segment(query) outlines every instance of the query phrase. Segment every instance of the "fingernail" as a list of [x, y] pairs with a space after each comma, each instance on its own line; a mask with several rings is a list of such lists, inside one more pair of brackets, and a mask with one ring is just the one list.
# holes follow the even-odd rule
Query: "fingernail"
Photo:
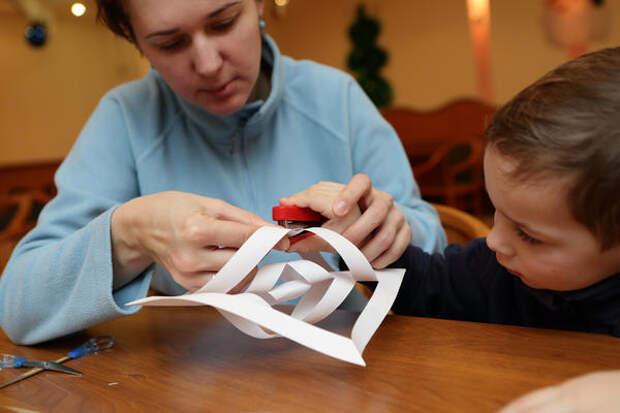
[[337, 215], [344, 215], [346, 212], [346, 206], [347, 208], [346, 202], [342, 201], [339, 201], [334, 207], [334, 213]]
[[283, 239], [279, 241], [273, 248], [277, 250], [284, 251], [289, 247], [289, 243], [287, 242], [288, 241]]

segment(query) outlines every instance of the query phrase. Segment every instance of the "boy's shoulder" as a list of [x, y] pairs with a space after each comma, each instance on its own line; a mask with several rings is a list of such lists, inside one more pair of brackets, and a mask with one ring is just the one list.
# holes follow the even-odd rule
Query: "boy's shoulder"
[[[486, 245], [486, 238], [477, 238], [464, 245], [453, 243], [447, 246], [442, 253], [438, 252], [430, 254], [415, 246], [409, 245], [403, 254], [391, 267], [411, 269], [420, 269], [420, 265], [424, 266], [421, 272], [442, 272], [446, 274], [456, 275], [461, 274], [458, 279], [475, 278], [483, 284], [487, 284], [498, 277], [505, 280], [507, 272], [498, 262], [493, 251]], [[471, 277], [463, 276], [468, 273]]]

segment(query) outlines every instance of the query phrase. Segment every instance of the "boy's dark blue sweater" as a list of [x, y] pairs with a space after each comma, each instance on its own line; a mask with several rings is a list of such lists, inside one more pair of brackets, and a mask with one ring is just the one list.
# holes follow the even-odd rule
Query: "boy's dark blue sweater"
[[409, 247], [400, 259], [390, 266], [396, 268], [405, 268], [407, 271], [392, 309], [395, 313], [400, 314], [462, 320], [583, 331], [610, 334], [620, 337], [620, 274], [614, 275], [594, 285], [580, 290], [565, 292], [537, 290], [527, 286], [518, 278], [510, 274], [496, 260], [495, 254], [487, 246], [484, 238], [472, 241], [465, 248], [453, 243], [446, 249], [443, 256], [439, 254], [430, 255], [415, 247]]

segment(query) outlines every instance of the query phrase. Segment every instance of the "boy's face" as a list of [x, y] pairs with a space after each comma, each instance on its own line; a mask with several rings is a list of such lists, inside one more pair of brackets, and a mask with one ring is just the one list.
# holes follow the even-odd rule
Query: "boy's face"
[[498, 262], [527, 285], [534, 288], [561, 291], [575, 290], [587, 287], [620, 271], [620, 245], [601, 252], [598, 241], [586, 227], [574, 219], [568, 207], [566, 199], [566, 190], [569, 179], [545, 178], [537, 181], [534, 177], [530, 182], [519, 182], [509, 176], [515, 165], [512, 159], [504, 156], [492, 146], [485, 151], [484, 167], [487, 190], [496, 210], [494, 224], [487, 238], [487, 246], [496, 253]]

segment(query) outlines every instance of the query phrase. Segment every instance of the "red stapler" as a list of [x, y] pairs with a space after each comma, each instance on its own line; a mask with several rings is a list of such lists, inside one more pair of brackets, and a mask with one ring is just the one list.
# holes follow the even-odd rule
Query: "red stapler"
[[278, 225], [291, 229], [297, 229], [299, 230], [289, 235], [290, 242], [292, 244], [315, 234], [303, 230], [306, 228], [315, 227], [319, 227], [327, 220], [325, 217], [309, 208], [304, 208], [292, 205], [285, 205], [283, 206], [274, 206], [272, 209], [272, 219], [278, 223]]

